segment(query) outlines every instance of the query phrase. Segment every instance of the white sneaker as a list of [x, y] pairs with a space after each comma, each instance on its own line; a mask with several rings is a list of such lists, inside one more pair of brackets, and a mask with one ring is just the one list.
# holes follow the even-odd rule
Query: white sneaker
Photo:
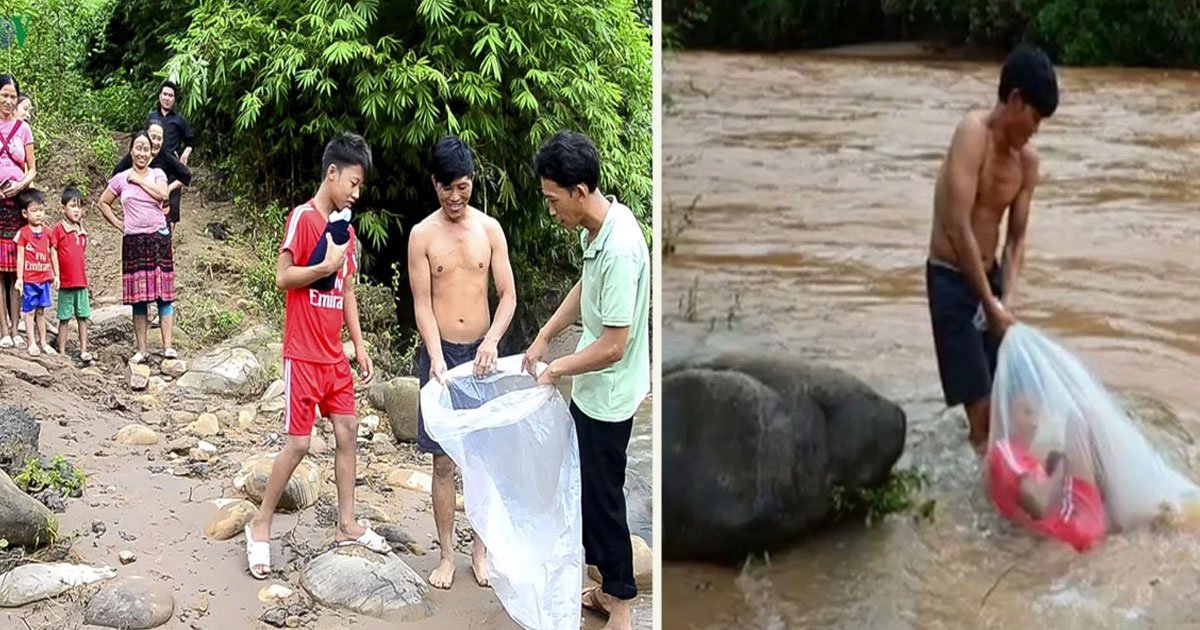
[[12, 348], [14, 344], [12, 338], [6, 335], [0, 338], [0, 348]]
[[20, 348], [25, 348], [26, 344], [25, 340], [19, 334], [13, 336], [13, 342], [15, 347]]
[[41, 352], [36, 344], [30, 344], [28, 347], [28, 355], [35, 357], [42, 353]]
[[145, 356], [141, 352], [137, 352], [131, 357], [129, 363], [132, 365], [142, 364], [145, 360]]
[[58, 354], [54, 349], [54, 348], [47, 344], [42, 345], [42, 352], [48, 356], [53, 356]]

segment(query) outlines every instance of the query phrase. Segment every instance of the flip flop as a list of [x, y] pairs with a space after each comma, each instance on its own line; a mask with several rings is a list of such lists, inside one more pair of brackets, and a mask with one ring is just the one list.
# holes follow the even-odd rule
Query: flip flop
[[596, 586], [584, 590], [581, 595], [581, 599], [582, 607], [589, 610], [606, 617], [610, 616], [610, 611], [604, 608], [598, 595], [601, 590], [601, 586]]
[[[265, 542], [261, 541], [254, 541], [251, 535], [250, 523], [247, 523], [244, 528], [246, 544], [248, 567], [249, 571], [253, 577], [260, 580], [265, 579], [270, 575], [270, 546], [269, 541]], [[263, 573], [256, 572], [254, 568], [260, 565], [264, 565], [268, 567], [268, 571]]]
[[358, 545], [366, 548], [377, 553], [386, 554], [392, 551], [389, 543], [381, 536], [368, 527], [367, 527], [362, 535], [358, 538], [354, 540], [336, 541], [336, 547], [342, 547]]

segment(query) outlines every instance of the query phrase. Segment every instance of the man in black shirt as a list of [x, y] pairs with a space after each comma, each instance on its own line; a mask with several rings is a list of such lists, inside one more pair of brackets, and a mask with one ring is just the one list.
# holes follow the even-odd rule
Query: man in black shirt
[[162, 151], [177, 158], [183, 165], [187, 165], [188, 159], [194, 146], [194, 137], [190, 126], [185, 118], [174, 109], [178, 87], [173, 81], [165, 81], [160, 87], [158, 107], [151, 111], [147, 120], [147, 127], [152, 123], [157, 123], [163, 128], [164, 136]]

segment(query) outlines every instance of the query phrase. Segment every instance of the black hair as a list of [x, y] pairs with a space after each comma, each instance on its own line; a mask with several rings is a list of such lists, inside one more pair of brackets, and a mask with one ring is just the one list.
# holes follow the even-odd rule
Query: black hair
[[11, 84], [19, 95], [21, 94], [21, 89], [20, 91], [19, 85], [15, 77], [10, 74], [0, 74], [0, 87]]
[[470, 148], [459, 138], [455, 136], [445, 136], [437, 141], [432, 150], [431, 163], [431, 169], [436, 180], [444, 186], [448, 186], [454, 181], [465, 176], [473, 176], [475, 172], [474, 157]]
[[538, 176], [552, 181], [566, 189], [570, 189], [580, 184], [585, 184], [590, 193], [598, 188], [600, 167], [598, 150], [590, 139], [585, 135], [569, 131], [559, 131], [544, 142], [537, 152], [534, 161], [535, 170]]
[[362, 136], [351, 132], [343, 132], [342, 134], [329, 141], [324, 150], [322, 161], [322, 176], [326, 173], [331, 165], [336, 165], [339, 171], [351, 165], [358, 165], [363, 169], [365, 177], [372, 169], [372, 156], [370, 147]]
[[23, 211], [27, 209], [31, 205], [35, 203], [45, 205], [45, 200], [43, 194], [37, 188], [29, 187], [17, 194], [16, 201], [17, 206]]
[[141, 129], [133, 134], [130, 139], [130, 153], [131, 153], [135, 142], [137, 138], [142, 136], [146, 137], [148, 143], [152, 143], [150, 139], [148, 129]]
[[1059, 95], [1056, 73], [1051, 61], [1043, 49], [1023, 44], [1016, 47], [1009, 55], [1003, 65], [998, 90], [998, 99], [1005, 102], [1014, 89], [1019, 90], [1022, 99], [1036, 110], [1042, 118], [1049, 118], [1058, 107]]
[[171, 88], [175, 97], [178, 99], [179, 94], [179, 90], [178, 86], [175, 82], [170, 80], [165, 80], [160, 86], [158, 93], [161, 95], [162, 90], [165, 88]]
[[76, 187], [67, 187], [63, 192], [61, 198], [61, 205], [65, 206], [68, 205], [71, 200], [77, 200], [83, 206], [83, 195]]

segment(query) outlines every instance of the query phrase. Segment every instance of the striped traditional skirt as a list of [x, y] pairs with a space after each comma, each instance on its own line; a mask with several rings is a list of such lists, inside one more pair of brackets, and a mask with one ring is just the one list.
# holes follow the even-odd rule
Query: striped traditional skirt
[[170, 302], [175, 301], [175, 285], [172, 240], [170, 234], [163, 234], [157, 232], [146, 234], [124, 234], [122, 245], [122, 264], [123, 304], [129, 304], [155, 301]]
[[18, 231], [25, 225], [26, 221], [17, 206], [15, 198], [0, 198], [0, 273], [15, 273], [17, 269], [17, 251], [14, 239]]

